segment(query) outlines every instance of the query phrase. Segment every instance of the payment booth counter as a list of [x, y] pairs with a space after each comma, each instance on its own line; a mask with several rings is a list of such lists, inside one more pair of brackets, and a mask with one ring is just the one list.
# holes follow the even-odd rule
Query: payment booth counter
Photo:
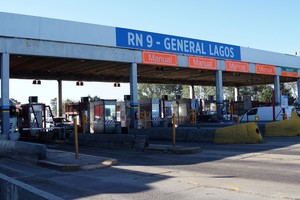
[[146, 125], [144, 124], [144, 120], [139, 117], [139, 127], [152, 127], [152, 100], [143, 100], [139, 101], [139, 113], [142, 114], [140, 113], [145, 113], [145, 116], [144, 117], [146, 118], [145, 122], [146, 120]]
[[151, 105], [152, 107], [152, 125], [153, 127], [157, 127], [161, 126], [161, 108], [160, 104], [161, 100], [159, 99], [152, 99]]
[[165, 100], [161, 100], [164, 101], [162, 105], [162, 109], [163, 113], [162, 114], [162, 118], [164, 119], [163, 123], [164, 121], [164, 127], [171, 127], [172, 125], [172, 101]]
[[129, 100], [127, 101], [118, 101], [117, 104], [117, 108], [116, 112], [117, 114], [117, 122], [120, 123], [121, 127], [121, 132], [125, 134], [128, 133], [128, 130], [130, 122], [130, 102]]
[[[37, 103], [33, 104], [29, 103], [31, 104], [22, 104], [21, 107], [21, 113], [20, 115], [22, 119], [22, 123], [21, 127], [22, 127], [20, 132], [22, 136], [27, 137], [32, 137], [36, 135], [39, 131], [38, 127], [39, 128], [44, 128], [46, 127], [45, 122], [46, 121], [45, 116], [45, 105], [43, 104]], [[25, 131], [22, 130], [25, 129], [29, 129]]]
[[97, 100], [99, 101], [90, 102], [90, 133], [104, 133], [106, 134], [111, 133], [115, 133], [116, 131], [116, 100]]
[[179, 127], [180, 126], [185, 126], [190, 125], [190, 116], [191, 104], [191, 100], [189, 99], [177, 99], [172, 102], [172, 112], [176, 115]]
[[[153, 99], [152, 99], [141, 101], [139, 103], [139, 114], [144, 113], [146, 119], [144, 120], [141, 118], [139, 121], [139, 125], [144, 128], [147, 127], [147, 128], [152, 127], [159, 127], [163, 126], [163, 122], [164, 120], [162, 118], [163, 113], [162, 112], [163, 107], [162, 109], [161, 99], [155, 98]], [[144, 124], [146, 121], [146, 125]]]

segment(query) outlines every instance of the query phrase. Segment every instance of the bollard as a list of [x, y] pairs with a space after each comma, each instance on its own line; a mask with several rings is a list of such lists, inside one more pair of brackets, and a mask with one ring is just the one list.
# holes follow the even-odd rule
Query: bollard
[[175, 113], [173, 113], [172, 118], [172, 142], [174, 148], [176, 144], [176, 117]]
[[78, 159], [78, 133], [77, 122], [77, 118], [75, 117], [73, 118], [74, 130], [74, 137], [75, 151], [75, 159]]

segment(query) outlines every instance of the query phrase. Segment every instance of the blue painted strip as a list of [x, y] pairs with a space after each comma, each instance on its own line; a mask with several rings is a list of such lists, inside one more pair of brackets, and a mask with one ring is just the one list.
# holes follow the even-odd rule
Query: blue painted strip
[[138, 107], [138, 102], [131, 102], [130, 105], [132, 107]]
[[216, 100], [216, 103], [219, 104], [224, 104], [224, 101], [220, 100]]
[[2, 106], [0, 106], [0, 109], [3, 110], [10, 110], [10, 106], [8, 105], [9, 106], [4, 105]]
[[233, 45], [225, 44], [202, 40], [198, 40], [194, 39], [175, 36], [156, 33], [127, 29], [116, 27], [116, 46], [121, 47], [137, 49], [158, 51], [190, 55], [203, 56], [217, 58], [235, 60], [241, 61], [240, 47]]

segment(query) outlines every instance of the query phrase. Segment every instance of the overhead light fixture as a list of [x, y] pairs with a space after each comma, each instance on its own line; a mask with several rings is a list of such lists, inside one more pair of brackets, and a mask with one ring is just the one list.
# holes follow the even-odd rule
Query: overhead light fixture
[[84, 85], [83, 81], [77, 81], [76, 84], [76, 86], [83, 86]]
[[155, 71], [163, 71], [165, 69], [162, 67], [158, 67], [158, 65], [155, 69], [157, 70]]
[[32, 83], [32, 84], [36, 85], [40, 85], [41, 84], [41, 80], [37, 79], [34, 79]]
[[114, 85], [114, 87], [120, 87], [120, 83], [119, 82], [115, 82]]

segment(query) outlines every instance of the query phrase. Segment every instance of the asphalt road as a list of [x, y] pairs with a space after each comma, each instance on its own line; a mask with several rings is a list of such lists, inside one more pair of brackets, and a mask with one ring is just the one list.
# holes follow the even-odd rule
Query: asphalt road
[[[152, 153], [132, 151], [89, 148], [79, 147], [79, 153], [114, 158], [118, 159], [119, 164], [115, 166], [88, 170], [62, 172], [34, 166], [4, 158], [0, 158], [0, 172], [21, 181], [65, 199], [134, 199], [138, 200], [143, 199], [147, 200], [154, 199], [178, 200], [187, 199], [260, 199], [264, 200], [271, 199], [300, 199], [300, 137], [267, 137], [264, 144], [230, 145], [221, 145], [197, 143], [181, 143], [176, 145], [191, 146], [198, 146], [202, 148], [202, 152], [194, 154], [183, 155]], [[73, 147], [68, 145], [50, 144], [47, 148], [69, 151], [73, 151]]]

